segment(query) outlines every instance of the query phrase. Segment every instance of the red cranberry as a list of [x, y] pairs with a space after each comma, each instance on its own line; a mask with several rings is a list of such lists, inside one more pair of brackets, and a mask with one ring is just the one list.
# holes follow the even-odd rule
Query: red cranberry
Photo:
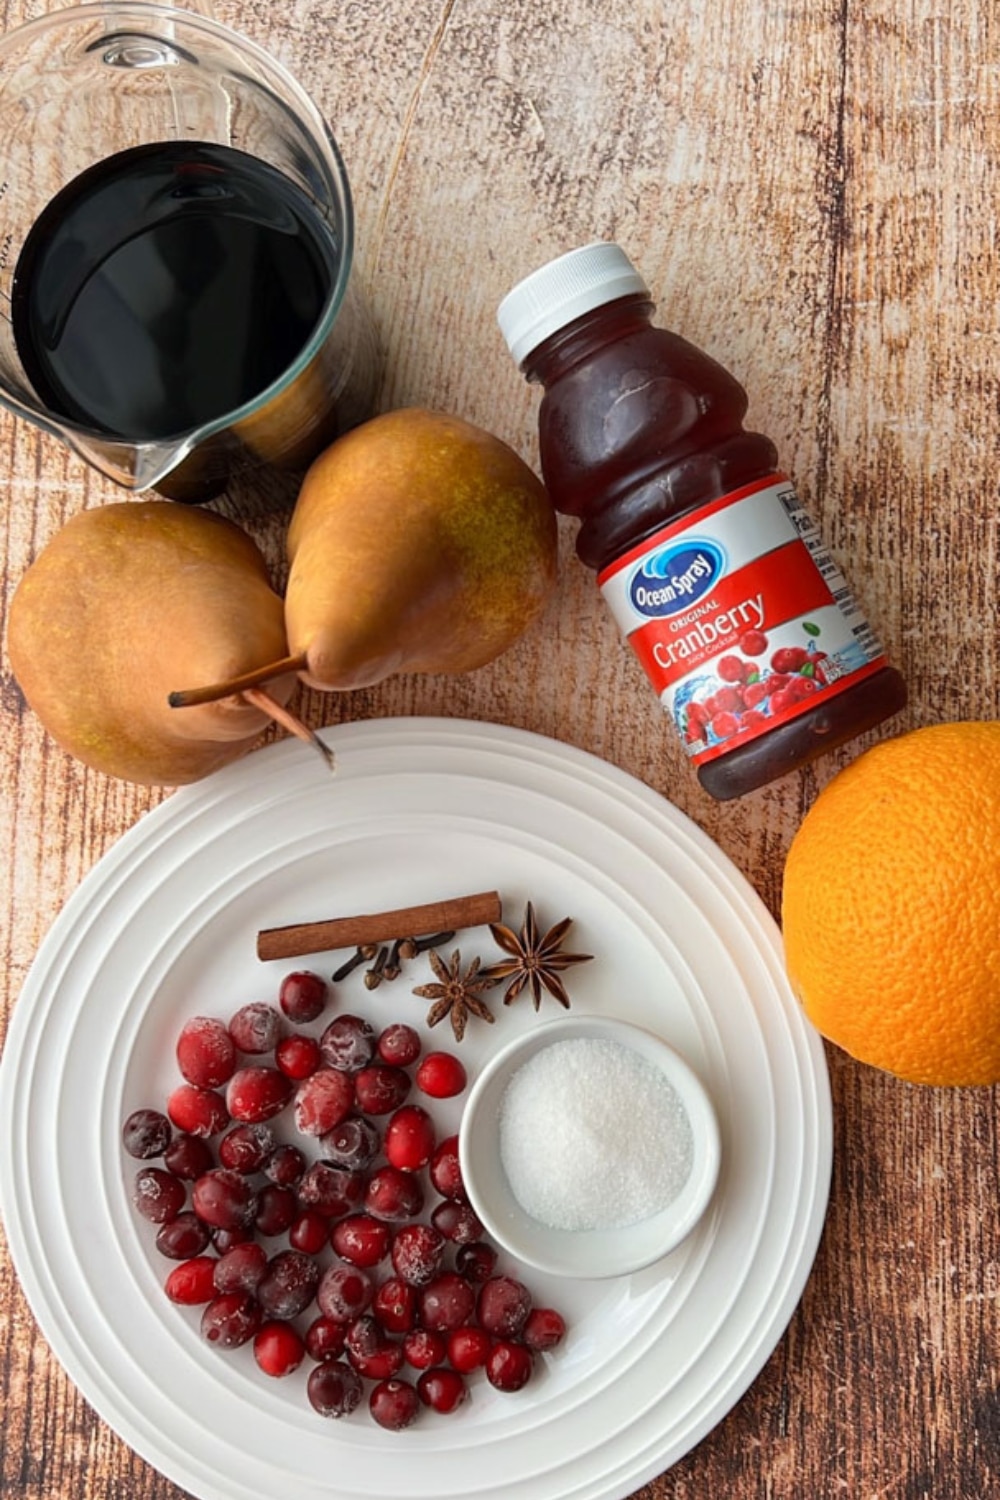
[[313, 971], [296, 971], [285, 976], [281, 983], [278, 996], [280, 1008], [291, 1021], [297, 1024], [303, 1024], [316, 1020], [322, 1013], [327, 1003], [328, 989], [326, 981]]
[[358, 1373], [370, 1379], [383, 1380], [396, 1375], [402, 1366], [404, 1357], [401, 1345], [389, 1339], [373, 1316], [364, 1315], [348, 1327], [345, 1338], [345, 1349], [349, 1360]]
[[417, 1328], [405, 1334], [402, 1340], [402, 1345], [405, 1361], [416, 1369], [425, 1370], [442, 1364], [446, 1357], [447, 1347], [444, 1335]]
[[560, 1343], [565, 1335], [566, 1327], [563, 1317], [554, 1309], [546, 1308], [533, 1308], [524, 1324], [519, 1337], [529, 1350], [536, 1352], [552, 1349]]
[[416, 1071], [416, 1082], [419, 1089], [427, 1095], [438, 1098], [454, 1097], [465, 1089], [467, 1082], [467, 1072], [461, 1060], [449, 1053], [438, 1051], [426, 1054]]
[[375, 1423], [391, 1431], [403, 1430], [413, 1422], [419, 1412], [419, 1398], [415, 1387], [407, 1381], [394, 1377], [380, 1382], [372, 1389], [369, 1398], [369, 1409]]
[[174, 1175], [187, 1181], [193, 1181], [214, 1165], [214, 1159], [211, 1147], [206, 1139], [185, 1133], [181, 1133], [174, 1136], [164, 1153], [164, 1165]]
[[457, 1271], [473, 1284], [485, 1282], [494, 1274], [497, 1261], [497, 1252], [492, 1246], [482, 1240], [474, 1243], [461, 1245], [455, 1255], [455, 1266]]
[[419, 1318], [423, 1327], [433, 1332], [441, 1332], [455, 1329], [471, 1321], [476, 1312], [476, 1296], [471, 1286], [455, 1272], [442, 1272], [424, 1287], [419, 1297]]
[[230, 1121], [226, 1102], [220, 1094], [186, 1082], [173, 1090], [167, 1102], [167, 1112], [172, 1123], [181, 1131], [205, 1139], [220, 1133]]
[[392, 1223], [402, 1223], [416, 1217], [423, 1208], [424, 1196], [419, 1179], [411, 1172], [402, 1171], [392, 1165], [379, 1168], [369, 1179], [365, 1195], [364, 1205], [367, 1212], [377, 1219]]
[[313, 1300], [320, 1277], [319, 1267], [314, 1257], [291, 1249], [277, 1253], [269, 1262], [266, 1270], [256, 1289], [256, 1297], [266, 1316], [282, 1319], [296, 1318]]
[[201, 1322], [201, 1331], [204, 1338], [222, 1348], [230, 1349], [241, 1346], [253, 1338], [262, 1322], [261, 1308], [252, 1297], [244, 1293], [227, 1293], [215, 1297], [205, 1308]]
[[447, 1199], [436, 1206], [431, 1215], [431, 1221], [447, 1239], [457, 1244], [468, 1244], [479, 1240], [484, 1232], [484, 1227], [470, 1206]]
[[427, 1406], [440, 1413], [451, 1413], [463, 1403], [467, 1395], [467, 1386], [461, 1374], [453, 1369], [439, 1367], [425, 1370], [417, 1379], [417, 1389], [420, 1400]]
[[355, 1170], [362, 1170], [371, 1164], [380, 1151], [382, 1143], [379, 1132], [374, 1123], [359, 1115], [349, 1115], [320, 1138], [319, 1146], [325, 1160], [333, 1164]]
[[443, 1139], [432, 1155], [429, 1165], [429, 1173], [433, 1186], [442, 1196], [466, 1203], [467, 1197], [462, 1176], [459, 1158], [459, 1143], [457, 1134]]
[[349, 1014], [341, 1014], [328, 1024], [320, 1038], [319, 1045], [324, 1061], [329, 1067], [349, 1073], [356, 1073], [370, 1062], [375, 1052], [376, 1034], [370, 1023], [363, 1018]]
[[299, 1211], [299, 1202], [293, 1189], [266, 1183], [258, 1194], [258, 1206], [255, 1218], [255, 1225], [258, 1232], [265, 1237], [273, 1237], [287, 1231], [295, 1221]]
[[181, 1211], [186, 1200], [186, 1189], [182, 1181], [160, 1168], [144, 1166], [136, 1173], [132, 1196], [133, 1204], [143, 1218], [152, 1223], [162, 1225], [175, 1218]]
[[450, 1331], [447, 1336], [447, 1356], [451, 1366], [462, 1373], [469, 1373], [485, 1364], [492, 1345], [491, 1336], [484, 1330], [474, 1325], [463, 1325]]
[[326, 1318], [343, 1323], [348, 1320], [354, 1320], [366, 1311], [372, 1302], [374, 1288], [372, 1280], [363, 1269], [352, 1266], [331, 1265], [323, 1273], [317, 1287], [316, 1298], [320, 1311]]
[[209, 1303], [215, 1295], [214, 1272], [216, 1262], [214, 1257], [199, 1256], [179, 1264], [172, 1269], [164, 1284], [167, 1297], [176, 1304], [190, 1306]]
[[213, 1245], [221, 1257], [237, 1246], [253, 1241], [254, 1235], [253, 1225], [243, 1227], [225, 1228], [211, 1227], [211, 1234]]
[[494, 1388], [504, 1392], [514, 1392], [521, 1389], [530, 1379], [533, 1368], [532, 1354], [524, 1345], [507, 1340], [500, 1340], [492, 1347], [486, 1361], [485, 1368], [487, 1379]]
[[257, 1055], [272, 1052], [286, 1031], [281, 1014], [272, 1006], [264, 1002], [254, 1002], [241, 1007], [232, 1017], [229, 1024], [229, 1033], [236, 1047], [245, 1054]]
[[230, 1114], [235, 1120], [252, 1123], [268, 1120], [278, 1114], [285, 1106], [291, 1094], [293, 1084], [277, 1069], [259, 1065], [252, 1065], [237, 1070], [227, 1085], [226, 1100]]
[[263, 1246], [256, 1241], [250, 1240], [227, 1250], [215, 1263], [214, 1280], [216, 1292], [221, 1294], [237, 1292], [254, 1293], [267, 1268], [268, 1258]]
[[440, 1269], [446, 1246], [446, 1240], [433, 1225], [418, 1223], [405, 1225], [398, 1231], [392, 1244], [391, 1257], [393, 1268], [401, 1279], [413, 1286], [422, 1286], [430, 1282]]
[[216, 1088], [229, 1080], [236, 1066], [236, 1050], [225, 1024], [217, 1018], [200, 1016], [188, 1020], [184, 1025], [176, 1043], [176, 1057], [181, 1074], [188, 1082], [204, 1088]]
[[295, 1124], [300, 1133], [310, 1136], [321, 1137], [338, 1125], [353, 1109], [355, 1101], [355, 1088], [350, 1076], [331, 1067], [325, 1067], [318, 1070], [299, 1084], [295, 1093], [294, 1106]]
[[265, 1374], [277, 1378], [284, 1377], [298, 1368], [305, 1354], [305, 1346], [301, 1337], [292, 1325], [282, 1319], [272, 1319], [263, 1323], [254, 1338], [253, 1351], [258, 1366]]
[[388, 1225], [363, 1213], [347, 1215], [335, 1224], [331, 1234], [331, 1243], [336, 1253], [351, 1264], [364, 1268], [371, 1268], [384, 1258], [390, 1247], [390, 1230]]
[[289, 1229], [289, 1242], [292, 1247], [305, 1253], [316, 1255], [326, 1246], [329, 1234], [329, 1224], [327, 1218], [315, 1210], [307, 1210], [300, 1213]]
[[411, 1087], [410, 1077], [403, 1069], [380, 1063], [374, 1063], [364, 1068], [354, 1076], [355, 1090], [358, 1106], [365, 1114], [378, 1115], [390, 1113], [403, 1103]]
[[253, 1224], [257, 1209], [257, 1194], [248, 1179], [230, 1169], [218, 1168], [204, 1174], [193, 1184], [192, 1201], [195, 1212], [208, 1225], [222, 1229], [244, 1229]]
[[260, 1122], [252, 1124], [246, 1123], [236, 1125], [221, 1138], [218, 1145], [219, 1164], [245, 1175], [250, 1175], [260, 1170], [275, 1148], [275, 1140], [273, 1132], [267, 1124]]
[[193, 1211], [188, 1210], [179, 1213], [168, 1222], [162, 1224], [156, 1236], [156, 1248], [165, 1257], [176, 1260], [185, 1260], [201, 1255], [211, 1242], [208, 1229]]
[[298, 1186], [298, 1200], [301, 1205], [315, 1210], [329, 1219], [340, 1217], [360, 1207], [363, 1201], [365, 1189], [365, 1180], [363, 1174], [323, 1162], [315, 1162], [307, 1170]]
[[305, 1338], [306, 1350], [310, 1357], [316, 1360], [332, 1358], [340, 1354], [343, 1350], [347, 1325], [343, 1321], [320, 1315], [312, 1321], [306, 1331]]
[[312, 1406], [320, 1415], [332, 1418], [339, 1418], [354, 1411], [362, 1399], [363, 1383], [357, 1372], [347, 1362], [337, 1359], [325, 1359], [311, 1370], [307, 1383], [307, 1395]]
[[278, 1069], [293, 1081], [300, 1081], [312, 1075], [320, 1065], [321, 1056], [318, 1044], [313, 1037], [295, 1034], [282, 1039], [275, 1050], [275, 1061]]
[[376, 1051], [381, 1061], [399, 1067], [409, 1067], [419, 1058], [421, 1050], [421, 1042], [419, 1034], [413, 1027], [403, 1023], [393, 1023], [385, 1028], [379, 1036]]
[[482, 1285], [479, 1292], [477, 1307], [478, 1320], [482, 1327], [496, 1337], [507, 1339], [517, 1336], [522, 1328], [531, 1310], [530, 1295], [522, 1283], [511, 1277], [502, 1275], [493, 1277]]
[[416, 1321], [417, 1302], [416, 1289], [398, 1277], [392, 1277], [381, 1283], [376, 1289], [372, 1303], [372, 1310], [381, 1325], [387, 1332], [400, 1334], [411, 1331]]
[[146, 1160], [164, 1155], [171, 1141], [172, 1131], [170, 1122], [162, 1112], [151, 1109], [138, 1109], [129, 1115], [122, 1128], [122, 1139], [125, 1150], [134, 1158]]
[[299, 1148], [288, 1144], [282, 1144], [277, 1147], [263, 1166], [264, 1175], [278, 1186], [293, 1186], [300, 1181], [306, 1168], [306, 1158]]
[[405, 1105], [393, 1113], [386, 1127], [385, 1138], [385, 1154], [390, 1164], [396, 1168], [411, 1172], [417, 1171], [428, 1163], [434, 1151], [436, 1143], [434, 1124], [429, 1114], [420, 1105]]

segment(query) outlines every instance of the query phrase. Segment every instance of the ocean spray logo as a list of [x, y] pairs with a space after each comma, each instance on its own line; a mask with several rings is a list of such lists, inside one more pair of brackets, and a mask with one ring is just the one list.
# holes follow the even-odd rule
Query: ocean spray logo
[[725, 569], [726, 557], [724, 550], [714, 541], [690, 539], [660, 549], [645, 559], [632, 575], [629, 585], [629, 596], [632, 604], [639, 613], [650, 618], [667, 617], [686, 608], [709, 592]]

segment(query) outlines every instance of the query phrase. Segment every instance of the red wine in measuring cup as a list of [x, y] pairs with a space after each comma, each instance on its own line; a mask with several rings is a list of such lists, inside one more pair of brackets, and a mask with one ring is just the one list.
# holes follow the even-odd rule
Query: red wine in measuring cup
[[16, 266], [12, 297], [12, 323], [18, 354], [38, 397], [54, 414], [129, 442], [174, 437], [217, 419], [252, 401], [288, 369], [316, 329], [337, 276], [340, 251], [332, 230], [297, 183], [263, 161], [233, 148], [207, 143], [176, 141], [127, 149], [95, 165], [69, 183], [47, 206], [28, 235]]

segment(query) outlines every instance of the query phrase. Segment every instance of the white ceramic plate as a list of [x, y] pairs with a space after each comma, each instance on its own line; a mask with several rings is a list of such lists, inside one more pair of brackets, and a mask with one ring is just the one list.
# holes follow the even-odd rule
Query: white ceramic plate
[[[448, 720], [403, 719], [342, 726], [323, 733], [339, 757], [335, 778], [297, 741], [271, 747], [172, 797], [129, 831], [81, 884], [45, 939], [14, 1012], [0, 1071], [0, 1204], [16, 1268], [43, 1333], [84, 1396], [136, 1452], [199, 1500], [399, 1500], [617, 1500], [639, 1488], [695, 1445], [735, 1404], [774, 1349], [800, 1297], [819, 1239], [829, 1188], [832, 1130], [825, 1056], [784, 981], [778, 933], [766, 909], [725, 856], [687, 817], [634, 779], [579, 750], [510, 728]], [[713, 1205], [693, 1236], [658, 1266], [615, 1282], [557, 1282], [526, 1272], [534, 1297], [564, 1311], [571, 1334], [521, 1393], [505, 1396], [475, 1380], [472, 1399], [451, 1418], [425, 1412], [410, 1430], [387, 1435], [364, 1413], [329, 1423], [307, 1406], [302, 1371], [281, 1382], [260, 1376], [247, 1347], [224, 1356], [199, 1338], [197, 1313], [169, 1305], [160, 1288], [167, 1267], [128, 1201], [135, 1166], [120, 1149], [120, 1122], [133, 1107], [161, 1102], [176, 1080], [173, 1045], [181, 1023], [196, 1012], [226, 1016], [249, 999], [275, 999], [279, 977], [295, 966], [331, 972], [333, 955], [263, 965], [254, 954], [259, 928], [418, 903], [489, 888], [502, 892], [505, 918], [516, 922], [529, 898], [545, 925], [572, 915], [572, 946], [597, 956], [567, 975], [575, 1010], [617, 1015], [656, 1030], [700, 1072], [720, 1117], [723, 1167]], [[345, 987], [345, 1007], [367, 1006], [374, 1023], [424, 1019], [419, 961], [397, 982], [373, 992]], [[460, 1053], [472, 1074], [499, 1044], [539, 1019], [523, 997], [490, 1027], [472, 1020]], [[486, 930], [462, 935], [462, 949], [496, 957]]]

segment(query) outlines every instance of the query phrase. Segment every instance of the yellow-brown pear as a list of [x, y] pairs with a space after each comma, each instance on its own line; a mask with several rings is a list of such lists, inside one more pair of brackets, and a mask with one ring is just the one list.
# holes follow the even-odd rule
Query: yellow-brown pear
[[[55, 535], [24, 574], [13, 596], [8, 624], [8, 648], [14, 674], [28, 702], [53, 738], [73, 756], [108, 775], [143, 784], [175, 785], [195, 781], [245, 753], [269, 723], [268, 712], [240, 694], [182, 709], [170, 708], [167, 695], [179, 680], [199, 685], [230, 678], [286, 653], [282, 599], [271, 589], [263, 556], [246, 532], [214, 513], [162, 500], [111, 503], [76, 515]], [[294, 690], [295, 678], [287, 673], [270, 683], [265, 705], [283, 704]]]
[[310, 685], [323, 690], [363, 688], [397, 672], [460, 673], [485, 665], [505, 651], [541, 613], [557, 575], [557, 525], [545, 488], [524, 461], [497, 437], [455, 416], [409, 407], [379, 416], [340, 438], [311, 465], [300, 491], [288, 531], [289, 576], [284, 607], [290, 656], [302, 662], [300, 676]]

